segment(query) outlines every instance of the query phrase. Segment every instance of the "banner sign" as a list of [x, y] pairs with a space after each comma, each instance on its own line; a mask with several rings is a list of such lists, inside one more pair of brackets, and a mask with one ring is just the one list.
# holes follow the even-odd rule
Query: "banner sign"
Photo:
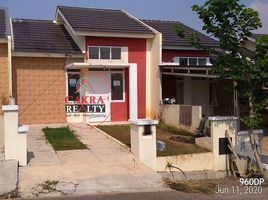
[[[67, 115], [71, 113], [83, 113], [83, 115], [86, 119], [86, 122], [96, 122], [109, 121], [111, 120], [110, 111], [111, 110], [110, 106], [110, 94], [89, 94], [79, 98], [73, 99], [74, 103], [66, 102], [65, 110]], [[66, 97], [68, 101], [68, 98], [70, 101], [70, 97]]]

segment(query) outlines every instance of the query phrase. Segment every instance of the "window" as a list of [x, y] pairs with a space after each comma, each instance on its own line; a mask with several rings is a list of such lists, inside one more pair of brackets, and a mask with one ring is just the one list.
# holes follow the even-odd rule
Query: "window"
[[72, 102], [73, 101], [78, 98], [80, 99], [80, 94], [78, 90], [77, 92], [77, 88], [76, 86], [77, 82], [80, 78], [80, 74], [78, 73], [68, 73], [68, 101]]
[[124, 100], [123, 95], [124, 90], [123, 87], [123, 73], [119, 73], [121, 72], [117, 73], [111, 73], [111, 84], [112, 100]]
[[188, 59], [186, 58], [180, 58], [179, 61], [180, 65], [183, 66], [187, 66], [188, 64]]
[[100, 55], [101, 59], [110, 59], [110, 48], [106, 47], [100, 47]]
[[112, 58], [113, 59], [121, 59], [121, 48], [111, 48]]
[[88, 58], [91, 59], [121, 59], [121, 48], [119, 47], [110, 47], [100, 46], [102, 47], [94, 46], [89, 46], [88, 49]]
[[202, 66], [206, 66], [207, 64], [207, 59], [205, 58], [199, 58], [198, 61], [198, 65]]
[[210, 63], [206, 61], [210, 60], [208, 59], [210, 58], [202, 57], [174, 57], [172, 62], [179, 63], [180, 66], [191, 66], [189, 67], [194, 66], [210, 66]]
[[92, 59], [99, 59], [99, 47], [89, 47], [88, 51], [89, 53], [89, 58]]
[[197, 64], [197, 58], [189, 58], [189, 66], [196, 66]]

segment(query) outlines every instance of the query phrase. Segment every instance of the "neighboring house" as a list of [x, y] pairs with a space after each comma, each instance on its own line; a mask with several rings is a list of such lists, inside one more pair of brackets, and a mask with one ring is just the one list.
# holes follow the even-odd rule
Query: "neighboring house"
[[10, 68], [9, 60], [8, 49], [10, 46], [10, 42], [8, 36], [10, 36], [9, 19], [7, 10], [4, 8], [0, 8], [0, 115], [2, 111], [2, 105], [3, 103], [7, 103], [10, 93], [9, 84], [9, 73], [8, 71]]
[[[215, 48], [219, 48], [219, 45], [217, 41], [201, 33], [196, 31], [185, 25], [179, 22], [171, 21], [147, 20], [142, 21], [162, 33], [163, 40], [162, 45], [162, 63], [160, 64], [162, 85], [162, 98], [176, 98], [176, 104], [189, 105], [198, 105], [202, 106], [202, 112], [206, 115], [234, 115], [235, 110], [234, 105], [234, 97], [233, 82], [226, 80], [219, 80], [217, 75], [211, 74], [210, 70], [212, 66], [210, 55], [206, 52], [195, 48], [190, 44], [189, 39], [194, 32], [200, 40], [200, 44], [205, 47]], [[179, 37], [175, 29], [178, 26], [184, 29], [185, 38]]]
[[12, 19], [13, 41], [12, 64], [12, 80], [13, 95], [19, 107], [19, 117], [20, 123], [34, 124], [51, 123], [61, 123], [66, 122], [65, 111], [65, 100], [66, 83], [65, 72], [67, 63], [77, 59], [83, 60], [83, 54], [63, 25], [57, 24], [52, 21], [42, 20]]
[[[4, 84], [9, 82], [9, 94], [15, 97], [16, 102], [19, 106], [19, 117], [20, 123], [29, 124], [59, 123], [72, 122], [126, 121], [131, 118], [158, 118], [160, 114], [161, 100], [166, 97], [175, 98], [177, 104], [194, 105], [201, 105], [205, 115], [233, 115], [235, 110], [233, 86], [233, 81], [219, 80], [210, 70], [212, 66], [210, 56], [205, 52], [194, 48], [185, 39], [179, 38], [174, 30], [175, 25], [183, 26], [188, 37], [192, 32], [196, 32], [200, 38], [201, 44], [218, 49], [218, 42], [178, 22], [146, 20], [139, 20], [125, 11], [117, 10], [57, 6], [55, 21], [26, 19], [11, 19], [12, 52], [8, 54], [12, 63], [12, 72], [8, 73], [11, 81], [5, 80]], [[6, 66], [4, 71], [10, 68]]]

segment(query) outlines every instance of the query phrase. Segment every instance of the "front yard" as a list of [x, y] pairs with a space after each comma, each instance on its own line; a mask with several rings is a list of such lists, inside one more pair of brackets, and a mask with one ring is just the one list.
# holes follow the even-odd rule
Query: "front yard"
[[[204, 148], [198, 146], [194, 144], [194, 138], [193, 134], [180, 129], [174, 127], [168, 126], [162, 123], [161, 123], [157, 125], [156, 136], [158, 141], [159, 140], [165, 142], [166, 146], [166, 150], [162, 151], [157, 151], [157, 156], [171, 156], [175, 155], [188, 154], [208, 152], [208, 150]], [[130, 141], [130, 125], [100, 125], [96, 127], [98, 128], [110, 135], [116, 139], [130, 147], [131, 146]], [[175, 136], [183, 136], [177, 139], [176, 140], [177, 137]]]

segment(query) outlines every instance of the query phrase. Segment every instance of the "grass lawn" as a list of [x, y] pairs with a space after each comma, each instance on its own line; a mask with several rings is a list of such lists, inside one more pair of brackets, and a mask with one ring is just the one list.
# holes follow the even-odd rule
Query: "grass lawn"
[[55, 151], [68, 150], [83, 149], [87, 149], [87, 146], [78, 140], [74, 134], [68, 127], [56, 128], [47, 128], [49, 127], [42, 129], [48, 141], [53, 147]]
[[[191, 138], [192, 142], [194, 142], [194, 138], [193, 134], [183, 130], [160, 123], [160, 124], [157, 125], [157, 132], [156, 137], [157, 135], [157, 140], [160, 140], [166, 143], [166, 150], [164, 151], [157, 151], [157, 156], [168, 156], [186, 154], [197, 153], [208, 152], [208, 150], [204, 148], [198, 146], [192, 143], [176, 142], [178, 141], [170, 140], [171, 136], [177, 135], [188, 136]], [[99, 125], [98, 128], [115, 138], [130, 147], [130, 126], [128, 125]]]

